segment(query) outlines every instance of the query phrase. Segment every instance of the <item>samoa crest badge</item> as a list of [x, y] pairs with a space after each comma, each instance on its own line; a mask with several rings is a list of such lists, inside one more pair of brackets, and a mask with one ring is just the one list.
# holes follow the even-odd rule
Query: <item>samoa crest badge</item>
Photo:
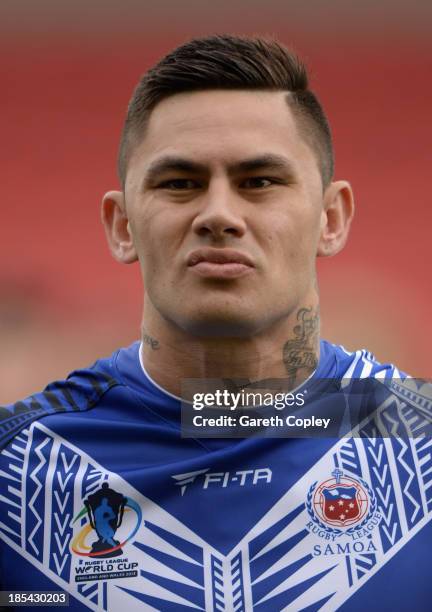
[[376, 512], [377, 504], [374, 492], [365, 480], [344, 475], [343, 471], [337, 468], [331, 473], [332, 477], [320, 483], [316, 481], [309, 489], [306, 504], [306, 508], [311, 519], [310, 527], [314, 527], [311, 531], [322, 537], [322, 532], [333, 535], [332, 539], [342, 535], [352, 536], [355, 534], [359, 537], [369, 534], [377, 523], [379, 518]]

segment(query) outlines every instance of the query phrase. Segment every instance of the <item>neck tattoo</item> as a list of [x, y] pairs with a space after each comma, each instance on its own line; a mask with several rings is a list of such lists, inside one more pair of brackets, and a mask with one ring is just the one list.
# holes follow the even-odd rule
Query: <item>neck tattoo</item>
[[301, 308], [297, 313], [297, 318], [298, 324], [293, 328], [294, 337], [286, 342], [283, 348], [283, 360], [288, 377], [291, 383], [295, 382], [300, 370], [304, 370], [303, 375], [307, 377], [312, 374], [318, 365], [317, 350], [317, 346], [319, 331], [319, 313], [318, 309], [311, 308]]

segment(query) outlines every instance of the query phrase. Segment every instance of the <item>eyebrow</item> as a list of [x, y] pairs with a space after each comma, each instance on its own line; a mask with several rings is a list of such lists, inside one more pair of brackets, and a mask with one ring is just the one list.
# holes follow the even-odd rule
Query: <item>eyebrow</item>
[[[146, 170], [143, 185], [154, 180], [160, 175], [167, 172], [182, 172], [200, 174], [208, 172], [208, 166], [179, 156], [173, 156], [169, 155], [158, 159], [152, 162]], [[244, 172], [250, 172], [265, 169], [283, 170], [293, 176], [295, 173], [294, 166], [288, 159], [281, 155], [270, 153], [266, 153], [255, 157], [239, 161], [228, 165], [228, 174], [234, 174]]]
[[172, 171], [193, 172], [202, 172], [206, 170], [206, 165], [192, 161], [186, 158], [174, 156], [165, 156], [152, 162], [147, 169], [145, 175], [145, 181], [148, 181], [163, 173]]
[[231, 168], [231, 172], [247, 172], [259, 170], [267, 168], [278, 170], [287, 171], [291, 174], [294, 174], [294, 167], [290, 160], [281, 155], [267, 153], [259, 156], [241, 161], [232, 165]]

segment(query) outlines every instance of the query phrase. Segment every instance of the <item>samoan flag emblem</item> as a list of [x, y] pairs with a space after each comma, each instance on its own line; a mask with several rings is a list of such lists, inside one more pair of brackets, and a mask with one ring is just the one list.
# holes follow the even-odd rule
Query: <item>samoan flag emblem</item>
[[334, 477], [311, 487], [310, 494], [312, 497], [312, 505], [318, 519], [329, 525], [340, 527], [349, 527], [361, 522], [368, 510], [370, 503], [369, 495], [366, 489], [367, 485], [363, 482], [365, 486], [358, 480], [348, 476], [344, 476], [342, 471], [337, 468], [331, 473]]
[[357, 497], [357, 487], [339, 484], [332, 487], [324, 487], [321, 492], [324, 502], [322, 508], [323, 514], [327, 521], [344, 526], [353, 523], [360, 517], [361, 511]]

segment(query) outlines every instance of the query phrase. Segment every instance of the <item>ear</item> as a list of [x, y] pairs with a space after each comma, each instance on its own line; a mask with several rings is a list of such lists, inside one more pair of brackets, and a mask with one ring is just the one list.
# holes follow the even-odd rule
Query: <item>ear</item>
[[134, 244], [133, 242], [126, 210], [123, 192], [117, 191], [111, 191], [106, 193], [102, 201], [101, 216], [107, 239], [110, 250], [114, 258], [121, 263], [133, 263], [138, 259]]
[[331, 183], [327, 188], [324, 194], [323, 210], [322, 213], [320, 238], [317, 251], [317, 256], [333, 256], [345, 246], [354, 212], [354, 200], [352, 190], [350, 184], [346, 181], [337, 181]]

